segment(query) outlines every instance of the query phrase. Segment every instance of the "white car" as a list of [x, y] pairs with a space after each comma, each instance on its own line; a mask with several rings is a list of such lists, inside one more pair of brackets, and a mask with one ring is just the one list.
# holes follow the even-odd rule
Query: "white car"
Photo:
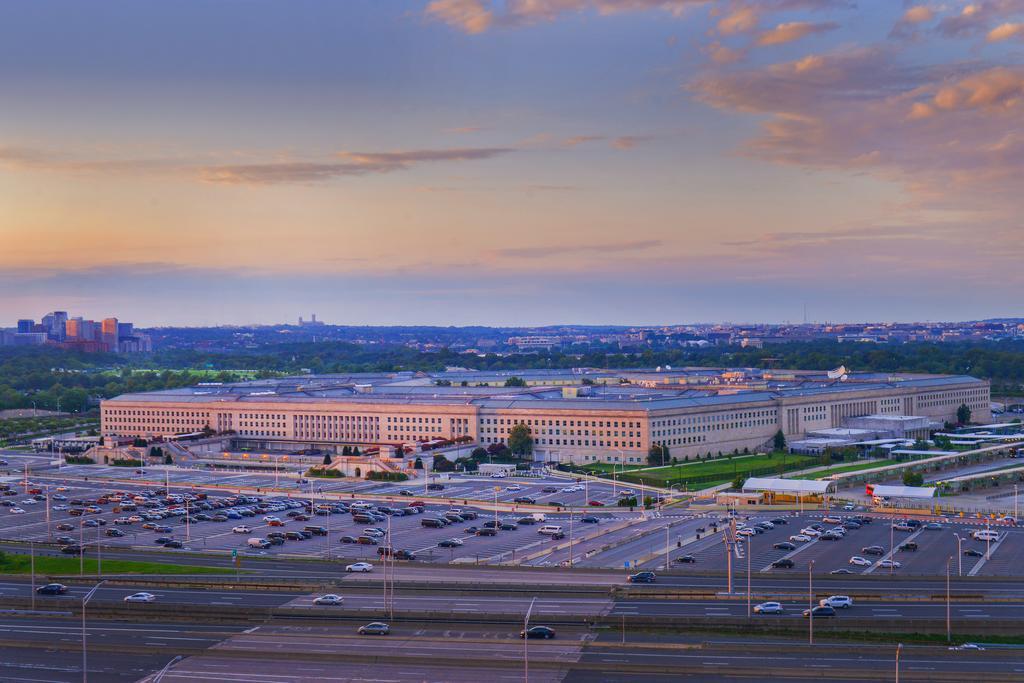
[[853, 600], [851, 597], [842, 595], [835, 595], [820, 600], [819, 604], [823, 606], [829, 606], [838, 609], [847, 609], [853, 607]]
[[855, 510], [855, 506], [852, 504], [847, 504], [843, 506], [843, 510], [847, 511], [851, 511]]
[[342, 596], [335, 594], [326, 594], [313, 600], [313, 604], [318, 605], [343, 605], [343, 600]]
[[238, 534], [244, 534], [251, 533], [251, 527], [244, 525], [241, 525], [233, 527], [232, 532]]
[[22, 505], [34, 505], [39, 504], [37, 503], [39, 502], [34, 499], [27, 499], [21, 502]]
[[143, 517], [142, 517], [138, 515], [133, 515], [128, 517], [128, 521], [132, 523], [136, 523], [144, 521]]
[[54, 505], [51, 509], [55, 511], [65, 511], [69, 509], [70, 508], [66, 505]]
[[789, 539], [790, 541], [799, 542], [808, 542], [812, 540], [810, 536], [803, 534], [790, 535]]
[[504, 487], [506, 491], [513, 491], [513, 492], [522, 490], [522, 487], [516, 484], [515, 484]]
[[809, 527], [806, 528], [802, 529], [801, 528], [800, 533], [808, 536], [815, 537], [819, 536], [821, 533], [816, 529]]
[[262, 517], [262, 521], [267, 522], [278, 522], [282, 521], [278, 518], [280, 517], [272, 516], [268, 516], [270, 515]]
[[129, 595], [124, 598], [124, 602], [129, 602], [150, 603], [155, 602], [156, 596], [150, 593], [144, 592], [140, 592]]
[[900, 562], [890, 559], [884, 559], [879, 562], [878, 565], [879, 568], [888, 568], [897, 569], [902, 566]]
[[373, 569], [373, 565], [369, 563], [365, 562], [359, 562], [345, 566], [345, 572], [371, 572]]
[[736, 531], [737, 535], [747, 536], [751, 536], [755, 534], [753, 530], [749, 528], [743, 528]]
[[753, 606], [753, 610], [755, 614], [782, 614], [784, 610], [783, 606], [779, 602], [770, 601]]
[[13, 507], [9, 509], [12, 514], [25, 514], [25, 510], [19, 507]]
[[490, 475], [491, 478], [499, 479], [507, 477], [504, 473], [500, 472], [496, 472]]
[[872, 562], [864, 557], [858, 556], [854, 556], [849, 559], [848, 563], [852, 565], [861, 566], [871, 566]]
[[572, 493], [576, 491], [576, 489], [573, 485], [568, 487], [563, 487], [560, 492], [567, 493]]

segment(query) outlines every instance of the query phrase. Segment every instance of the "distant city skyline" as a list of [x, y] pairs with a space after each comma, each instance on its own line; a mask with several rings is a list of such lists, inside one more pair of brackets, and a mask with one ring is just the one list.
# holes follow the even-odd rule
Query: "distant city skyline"
[[0, 321], [61, 307], [99, 318], [112, 309], [141, 325], [279, 324], [309, 310], [334, 323], [420, 325], [667, 324], [691, 321], [799, 322], [815, 321], [968, 320], [1021, 314], [1024, 150], [1024, 1], [924, 3], [875, 0], [429, 0], [284, 3], [256, 0], [244, 4], [205, 2], [87, 4], [55, 0], [0, 5], [0, 197]]

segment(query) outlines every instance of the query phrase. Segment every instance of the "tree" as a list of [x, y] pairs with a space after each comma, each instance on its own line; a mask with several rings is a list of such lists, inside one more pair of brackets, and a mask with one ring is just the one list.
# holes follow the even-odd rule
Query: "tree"
[[737, 490], [741, 490], [745, 482], [746, 478], [743, 474], [737, 474], [733, 480], [731, 485], [732, 489]]
[[649, 449], [647, 460], [649, 465], [654, 466], [661, 466], [665, 465], [665, 449], [663, 445], [659, 444], [652, 444]]
[[433, 457], [433, 471], [438, 472], [451, 472], [455, 470], [455, 465], [443, 455], [439, 454]]
[[360, 451], [358, 447], [359, 446], [353, 446], [352, 450], [352, 454], [353, 456], [357, 456], [361, 455]]
[[424, 467], [423, 462], [421, 457], [417, 456], [414, 462], [413, 468], [417, 470], [421, 470], [425, 468]]
[[481, 461], [488, 459], [488, 453], [487, 449], [478, 446], [471, 451], [470, 457], [476, 460]]
[[526, 381], [521, 378], [514, 376], [507, 379], [504, 384], [505, 387], [527, 387]]
[[172, 456], [169, 454], [167, 454], [164, 459], [164, 463], [167, 465], [173, 465], [174, 462]]
[[902, 479], [905, 486], [918, 487], [923, 485], [924, 481], [923, 475], [919, 472], [915, 472], [910, 470], [906, 470], [903, 475]]
[[475, 460], [470, 457], [463, 457], [456, 460], [455, 464], [456, 468], [460, 468], [467, 472], [475, 472], [479, 470], [479, 465], [476, 460]]
[[783, 432], [780, 428], [774, 436], [773, 441], [773, 446], [776, 451], [782, 451], [786, 450], [786, 439]]
[[508, 448], [516, 455], [521, 456], [531, 454], [533, 450], [534, 441], [532, 437], [530, 428], [525, 424], [520, 422], [511, 429], [508, 439]]
[[322, 463], [324, 466], [328, 466], [332, 464], [332, 461], [330, 453], [325, 453], [323, 459]]
[[972, 415], [970, 408], [965, 404], [961, 404], [957, 411], [957, 420], [959, 425], [965, 425], [970, 423]]
[[346, 445], [347, 446], [343, 446], [342, 453], [343, 456], [349, 456], [352, 454], [351, 449], [351, 447]]

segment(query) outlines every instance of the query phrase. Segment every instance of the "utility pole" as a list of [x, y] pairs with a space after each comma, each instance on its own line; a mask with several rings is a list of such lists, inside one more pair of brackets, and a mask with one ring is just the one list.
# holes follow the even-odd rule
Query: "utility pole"
[[36, 595], [35, 584], [35, 569], [34, 560], [35, 556], [34, 551], [34, 542], [30, 540], [31, 566], [31, 610], [35, 610]]
[[952, 557], [947, 558], [946, 575], [946, 620], [947, 642], [951, 642], [951, 613], [950, 578], [950, 570]]
[[812, 573], [814, 564], [814, 560], [810, 560], [808, 567], [808, 599], [809, 611], [808, 615], [809, 631], [809, 645], [813, 645], [813, 611], [814, 607], [813, 602], [813, 577]]
[[900, 669], [899, 664], [900, 658], [900, 654], [903, 647], [903, 643], [898, 643], [896, 648], [895, 667], [895, 683], [899, 683], [899, 679]]
[[747, 564], [747, 615], [749, 619], [752, 614], [751, 609], [751, 566], [752, 544], [752, 537], [748, 537], [747, 548], [746, 546]]

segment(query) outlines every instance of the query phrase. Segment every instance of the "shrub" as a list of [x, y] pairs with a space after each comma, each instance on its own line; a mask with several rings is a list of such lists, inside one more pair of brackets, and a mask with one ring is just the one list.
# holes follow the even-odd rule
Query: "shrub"
[[143, 460], [131, 459], [118, 459], [110, 462], [110, 465], [118, 467], [140, 467], [144, 466]]
[[405, 481], [409, 478], [406, 474], [398, 472], [388, 472], [372, 471], [367, 474], [367, 479], [375, 481], [383, 481], [396, 482]]

